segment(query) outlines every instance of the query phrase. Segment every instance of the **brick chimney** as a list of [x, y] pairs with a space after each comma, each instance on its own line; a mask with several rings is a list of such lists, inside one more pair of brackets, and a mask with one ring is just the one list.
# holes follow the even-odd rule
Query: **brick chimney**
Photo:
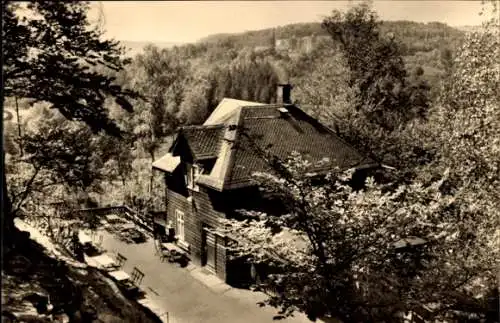
[[278, 103], [288, 104], [292, 104], [291, 95], [291, 91], [294, 87], [289, 83], [286, 83], [282, 84], [278, 84], [278, 96], [277, 94], [278, 99]]

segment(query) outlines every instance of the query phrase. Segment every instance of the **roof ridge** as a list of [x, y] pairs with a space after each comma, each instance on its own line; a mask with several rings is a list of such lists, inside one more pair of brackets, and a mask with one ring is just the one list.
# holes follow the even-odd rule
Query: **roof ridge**
[[241, 106], [241, 108], [274, 108], [288, 106], [292, 106], [295, 104], [272, 103], [274, 104], [251, 105]]
[[214, 125], [192, 125], [180, 126], [179, 128], [180, 130], [185, 129], [200, 129], [217, 128], [222, 128], [226, 126], [223, 124], [216, 124]]

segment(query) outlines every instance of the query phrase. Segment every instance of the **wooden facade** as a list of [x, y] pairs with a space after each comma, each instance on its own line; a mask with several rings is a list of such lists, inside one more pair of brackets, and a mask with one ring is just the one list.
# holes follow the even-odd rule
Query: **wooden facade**
[[[215, 231], [219, 224], [219, 219], [225, 217], [225, 213], [222, 207], [222, 193], [214, 192], [204, 187], [200, 187], [196, 190], [187, 189], [181, 176], [182, 172], [178, 171], [171, 175], [166, 175], [166, 182], [167, 192], [166, 196], [167, 214], [167, 223], [171, 223], [176, 230], [177, 240], [179, 246], [189, 253], [190, 259], [195, 265], [204, 266], [220, 278], [226, 281], [226, 238]], [[178, 237], [180, 225], [176, 214], [183, 213], [183, 227], [184, 237]]]

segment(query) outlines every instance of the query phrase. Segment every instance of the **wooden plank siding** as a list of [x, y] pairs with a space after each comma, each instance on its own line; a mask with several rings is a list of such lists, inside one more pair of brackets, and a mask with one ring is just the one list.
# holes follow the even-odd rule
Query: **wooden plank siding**
[[196, 231], [193, 227], [194, 222], [194, 218], [192, 204], [188, 201], [186, 197], [172, 190], [167, 190], [167, 198], [168, 202], [167, 207], [167, 221], [171, 221], [175, 228], [177, 228], [176, 210], [182, 211], [184, 214], [184, 236], [186, 242], [190, 245], [189, 252], [192, 252], [192, 248], [196, 248]]
[[[187, 190], [183, 175], [182, 166], [171, 175], [166, 177], [167, 221], [171, 221], [177, 227], [175, 211], [179, 210], [184, 212], [184, 230], [185, 240], [189, 245], [190, 260], [196, 265], [205, 265], [203, 233], [203, 228], [214, 229], [219, 227], [221, 218], [232, 217], [237, 218], [241, 217], [234, 211], [242, 208], [265, 212], [273, 208], [276, 212], [276, 203], [271, 199], [263, 197], [260, 191], [255, 187], [219, 192], [200, 185], [197, 190]], [[215, 275], [227, 282], [242, 283], [249, 280], [249, 264], [243, 263], [233, 263], [229, 259], [228, 251], [226, 247], [226, 237], [216, 234], [213, 249], [215, 253]], [[191, 200], [187, 199], [191, 196]]]
[[216, 202], [220, 202], [222, 198], [218, 192], [208, 190], [208, 189], [200, 186], [198, 191], [194, 191], [192, 192], [195, 203], [196, 211], [200, 217], [201, 221], [210, 227], [215, 228], [219, 226], [219, 218], [225, 218], [225, 211], [222, 204]]
[[[234, 210], [242, 208], [261, 210], [270, 204], [267, 200], [262, 199], [259, 190], [255, 187], [219, 192], [200, 185], [197, 190], [187, 190], [184, 178], [185, 168], [181, 164], [173, 174], [165, 176], [166, 191], [167, 221], [172, 221], [173, 226], [177, 227], [175, 211], [179, 210], [184, 212], [184, 232], [185, 240], [189, 245], [190, 260], [196, 265], [204, 265], [204, 255], [203, 228], [214, 229], [219, 227], [221, 218], [236, 216]], [[232, 269], [238, 272], [236, 276], [241, 276], [241, 271], [248, 271], [248, 266], [234, 266], [230, 264], [226, 247], [226, 237], [216, 234], [213, 249], [215, 253], [215, 275], [227, 282], [233, 276]], [[188, 200], [190, 195], [192, 200]]]
[[[202, 250], [203, 246], [202, 235], [202, 231], [204, 226], [214, 229], [218, 227], [219, 223], [219, 219], [226, 216], [222, 209], [216, 210], [214, 206], [214, 200], [218, 200], [221, 198], [217, 192], [211, 192], [201, 186], [198, 191], [192, 191], [192, 201], [189, 201], [187, 197], [171, 189], [167, 189], [167, 219], [177, 226], [175, 213], [177, 209], [184, 212], [184, 224], [185, 240], [189, 245], [189, 253], [194, 264], [198, 265], [202, 265]], [[226, 257], [225, 238], [216, 234], [215, 246], [216, 258], [216, 274], [220, 279], [226, 280]]]
[[225, 238], [221, 236], [216, 234], [215, 236], [216, 242], [216, 274], [217, 276], [225, 281], [227, 281], [227, 271], [226, 273], [227, 265], [227, 260], [226, 256], [227, 256], [225, 244]]
[[[189, 250], [191, 261], [197, 265], [202, 265], [203, 249], [203, 227], [214, 229], [219, 226], [219, 218], [225, 217], [224, 205], [221, 193], [200, 186], [198, 191], [194, 191], [188, 190], [184, 176], [186, 172], [185, 163], [193, 163], [193, 157], [190, 149], [184, 137], [181, 135], [173, 148], [172, 154], [182, 156], [183, 163], [171, 174], [165, 176], [167, 215], [167, 221], [171, 221], [177, 227], [175, 212], [176, 208], [184, 213], [184, 230], [185, 240], [189, 245]], [[215, 270], [218, 277], [224, 280], [226, 279], [226, 259], [225, 238], [220, 236], [216, 235], [214, 244], [215, 260]], [[187, 200], [190, 195], [193, 201]]]
[[[201, 251], [202, 244], [202, 231], [204, 226], [214, 229], [219, 227], [219, 219], [225, 217], [223, 206], [221, 203], [222, 197], [220, 193], [208, 189], [200, 186], [198, 191], [192, 191], [196, 215], [198, 220], [197, 227], [199, 233], [198, 235], [200, 250], [199, 256], [201, 260], [202, 250]], [[226, 279], [226, 256], [225, 241], [224, 237], [215, 234], [215, 265], [216, 275], [225, 281]]]

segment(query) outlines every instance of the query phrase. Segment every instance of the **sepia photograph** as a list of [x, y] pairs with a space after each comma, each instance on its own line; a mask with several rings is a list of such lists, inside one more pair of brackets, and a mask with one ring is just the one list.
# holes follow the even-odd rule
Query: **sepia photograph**
[[381, 1], [94, 1], [2, 1], [2, 244], [1, 257], [2, 323], [27, 322], [96, 323], [372, 323], [500, 323], [500, 0], [468, 1]]

